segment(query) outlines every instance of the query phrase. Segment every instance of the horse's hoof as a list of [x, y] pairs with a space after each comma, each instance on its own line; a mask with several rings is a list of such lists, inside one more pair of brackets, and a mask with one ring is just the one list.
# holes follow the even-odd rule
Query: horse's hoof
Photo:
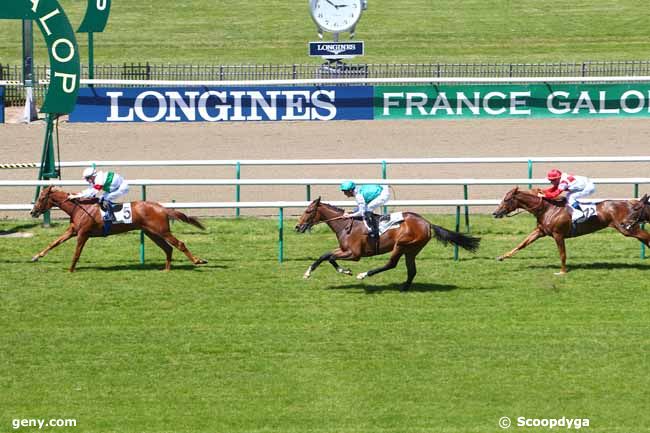
[[362, 280], [366, 278], [368, 274], [367, 272], [363, 272], [363, 273], [358, 274], [356, 278], [359, 280]]
[[567, 272], [565, 271], [562, 271], [554, 273], [554, 275], [558, 276], [562, 276], [567, 274]]
[[506, 258], [503, 256], [499, 256], [495, 259], [498, 261], [502, 261]]
[[309, 272], [305, 272], [303, 276], [303, 280], [304, 279], [306, 280], [310, 278], [311, 274]]
[[197, 265], [203, 264], [207, 264], [209, 262], [206, 260], [200, 259], [196, 259], [198, 260], [194, 263]]
[[338, 268], [337, 271], [340, 273], [347, 275], [352, 275], [352, 271], [349, 269], [342, 268]]
[[37, 255], [36, 255], [31, 258], [31, 262], [36, 262], [41, 258]]

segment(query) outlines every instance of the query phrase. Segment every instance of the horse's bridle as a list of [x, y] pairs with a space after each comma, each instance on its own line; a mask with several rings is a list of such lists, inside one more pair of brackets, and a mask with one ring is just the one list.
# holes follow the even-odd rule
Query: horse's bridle
[[[627, 230], [629, 230], [634, 226], [640, 223], [644, 218], [645, 207], [648, 206], [644, 203], [640, 203], [641, 207], [638, 211], [638, 215], [635, 217], [633, 222], [627, 224], [623, 227]], [[636, 211], [635, 208], [633, 211], [637, 212]]]

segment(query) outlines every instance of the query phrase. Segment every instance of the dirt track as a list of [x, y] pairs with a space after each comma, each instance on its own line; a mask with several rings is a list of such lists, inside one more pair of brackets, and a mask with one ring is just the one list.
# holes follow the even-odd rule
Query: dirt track
[[[649, 155], [650, 123], [646, 120], [604, 120], [518, 120], [422, 121], [358, 121], [265, 123], [103, 124], [76, 124], [64, 123], [60, 124], [61, 160], [255, 159], [426, 157], [644, 155]], [[490, 178], [527, 177], [526, 164], [496, 165], [389, 166], [389, 177], [438, 178]], [[0, 163], [39, 161], [44, 131], [43, 121], [28, 125], [10, 124], [0, 125]], [[244, 167], [241, 178], [268, 178], [333, 177], [362, 178], [381, 177], [380, 167], [359, 166], [317, 167]], [[157, 187], [148, 189], [148, 199], [162, 201], [230, 201], [234, 200], [234, 187], [211, 187], [177, 188]], [[234, 168], [115, 168], [129, 178], [234, 178]], [[574, 167], [558, 167], [594, 177], [650, 176], [649, 164], [580, 164]], [[242, 201], [287, 199], [292, 200], [305, 199], [305, 187], [242, 187]], [[394, 188], [398, 199], [462, 198], [462, 187], [420, 187], [402, 186]], [[0, 203], [27, 203], [33, 199], [33, 189], [4, 188]], [[600, 197], [627, 197], [632, 195], [632, 186], [600, 186], [596, 195]], [[470, 198], [501, 198], [505, 187], [471, 187]], [[35, 170], [0, 170], [0, 179], [35, 179]], [[312, 196], [320, 195], [329, 200], [344, 199], [334, 187], [312, 187]], [[63, 179], [77, 179], [82, 169], [66, 169]], [[535, 177], [542, 177], [550, 165], [535, 165]], [[130, 198], [140, 198], [137, 190], [132, 192]]]

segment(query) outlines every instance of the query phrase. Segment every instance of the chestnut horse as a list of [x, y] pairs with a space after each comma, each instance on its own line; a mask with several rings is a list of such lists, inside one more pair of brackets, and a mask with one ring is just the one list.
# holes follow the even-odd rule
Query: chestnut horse
[[589, 234], [611, 226], [625, 236], [633, 237], [650, 246], [650, 233], [643, 230], [638, 226], [627, 228], [625, 222], [633, 210], [636, 200], [605, 200], [596, 205], [597, 214], [588, 220], [572, 227], [571, 215], [565, 206], [565, 200], [554, 200], [538, 197], [539, 188], [527, 191], [514, 188], [507, 193], [498, 207], [493, 213], [494, 218], [501, 218], [518, 209], [522, 209], [534, 215], [537, 220], [537, 227], [514, 249], [497, 258], [500, 261], [511, 257], [517, 252], [543, 236], [552, 236], [556, 243], [559, 251], [561, 262], [561, 271], [555, 275], [561, 275], [567, 273], [565, 239]]
[[[77, 263], [85, 244], [89, 237], [103, 237], [103, 221], [98, 203], [83, 203], [76, 199], [68, 200], [68, 193], [57, 189], [51, 185], [42, 190], [31, 212], [31, 217], [37, 217], [46, 211], [56, 206], [70, 216], [70, 224], [66, 231], [46, 248], [31, 258], [33, 263], [43, 257], [51, 250], [72, 237], [77, 236], [77, 243], [75, 252], [69, 272], [74, 272]], [[185, 244], [172, 235], [170, 231], [169, 219], [177, 219], [201, 229], [205, 229], [198, 219], [186, 215], [175, 210], [168, 209], [157, 203], [145, 201], [131, 201], [132, 219], [132, 224], [113, 224], [108, 235], [122, 233], [136, 229], [140, 229], [157, 245], [166, 253], [165, 271], [171, 270], [172, 245], [183, 252], [195, 265], [208, 263], [206, 261], [196, 257], [186, 248]]]
[[321, 222], [325, 222], [336, 235], [339, 243], [339, 248], [335, 250], [324, 254], [312, 264], [308, 268], [304, 275], [305, 279], [310, 277], [312, 272], [324, 261], [328, 261], [338, 272], [351, 276], [352, 272], [339, 266], [336, 259], [358, 261], [362, 257], [366, 257], [391, 252], [391, 256], [386, 265], [357, 275], [360, 280], [396, 267], [402, 255], [406, 256], [407, 280], [401, 288], [402, 292], [408, 290], [416, 274], [415, 258], [433, 236], [444, 244], [451, 243], [473, 252], [479, 248], [480, 239], [463, 235], [432, 224], [416, 213], [408, 212], [403, 213], [404, 221], [400, 223], [399, 228], [389, 230], [380, 236], [379, 245], [374, 242], [369, 242], [367, 229], [363, 221], [359, 219], [341, 218], [345, 210], [322, 202], [320, 197], [311, 203], [304, 212], [295, 228], [297, 232], [302, 233]]

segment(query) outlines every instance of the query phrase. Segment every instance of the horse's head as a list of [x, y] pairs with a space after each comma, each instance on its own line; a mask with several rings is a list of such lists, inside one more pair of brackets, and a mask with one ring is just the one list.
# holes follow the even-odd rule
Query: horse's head
[[647, 193], [637, 202], [631, 205], [631, 209], [629, 214], [623, 223], [624, 227], [628, 230], [637, 224], [644, 221], [650, 221], [650, 211], [648, 208], [650, 204], [650, 198]]
[[55, 190], [53, 186], [49, 186], [43, 189], [42, 189], [30, 213], [31, 216], [35, 218], [39, 216], [48, 210], [52, 208], [53, 204], [51, 198], [52, 194]]
[[493, 213], [493, 217], [498, 218], [502, 218], [510, 213], [514, 211], [519, 208], [519, 203], [516, 198], [516, 194], [517, 194], [520, 188], [516, 187], [515, 188], [507, 192], [498, 207]]
[[321, 212], [320, 214], [319, 209], [321, 202], [321, 197], [319, 197], [311, 202], [302, 215], [299, 220], [297, 225], [295, 226], [295, 230], [300, 233], [303, 233], [322, 220]]

